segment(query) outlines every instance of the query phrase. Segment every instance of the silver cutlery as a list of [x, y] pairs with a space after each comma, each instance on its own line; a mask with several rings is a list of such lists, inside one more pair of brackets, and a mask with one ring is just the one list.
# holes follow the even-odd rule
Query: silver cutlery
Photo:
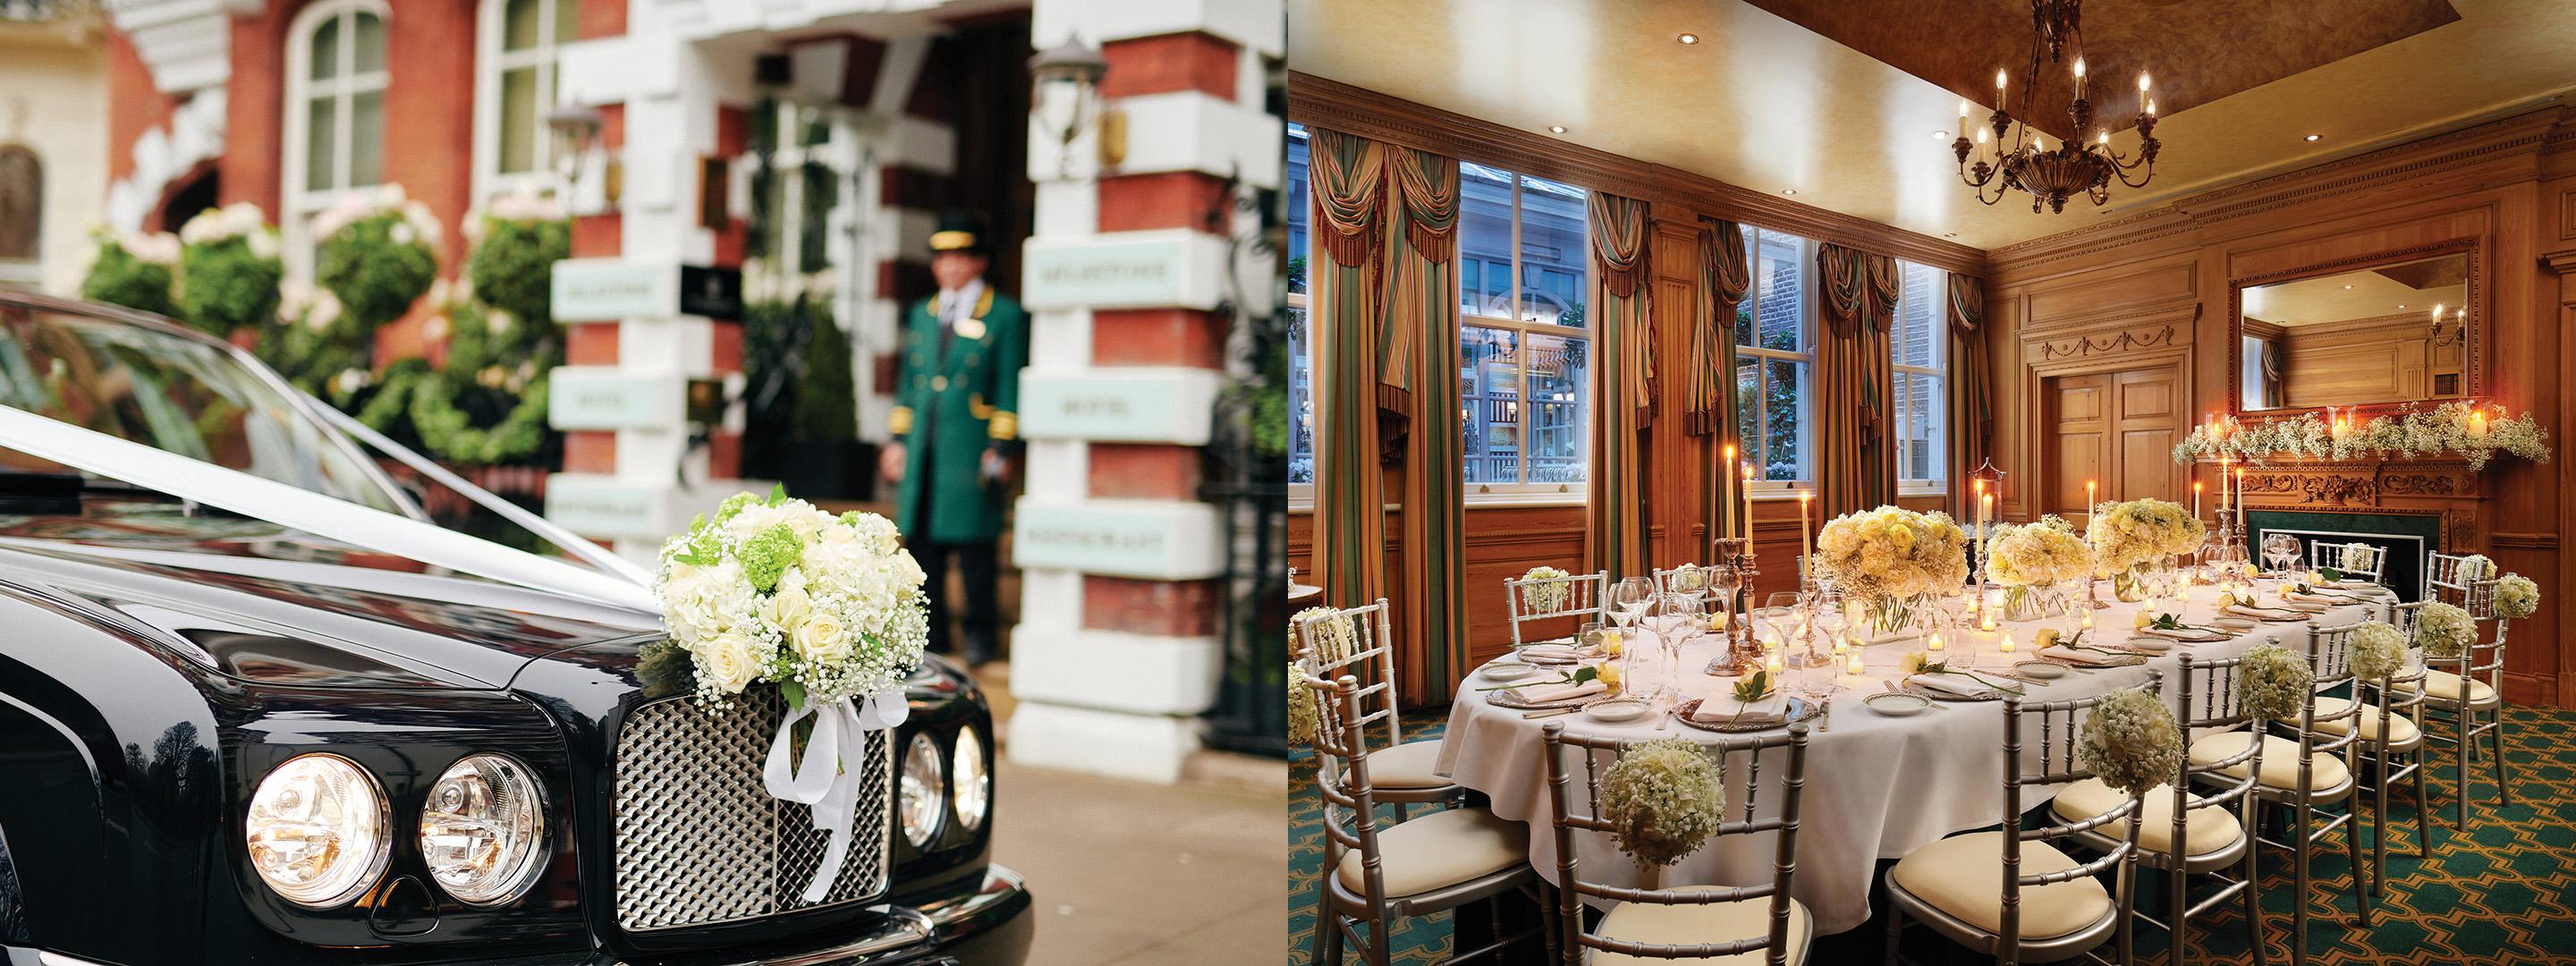
[[1580, 709], [1573, 707], [1566, 708], [1547, 709], [1525, 712], [1523, 714], [1524, 719], [1534, 719], [1548, 717], [1570, 713]]

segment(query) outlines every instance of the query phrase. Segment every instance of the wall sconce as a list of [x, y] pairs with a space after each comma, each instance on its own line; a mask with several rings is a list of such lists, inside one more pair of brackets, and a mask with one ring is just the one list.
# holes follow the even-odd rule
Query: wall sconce
[[[547, 126], [552, 137], [553, 163], [557, 174], [569, 186], [578, 183], [583, 160], [599, 142], [604, 125], [603, 115], [596, 107], [586, 104], [568, 103], [557, 107], [547, 115]], [[616, 204], [620, 195], [621, 166], [614, 158], [603, 165], [603, 200], [612, 209]]]
[[[1045, 133], [1057, 139], [1061, 150], [1059, 172], [1069, 168], [1072, 144], [1100, 113], [1097, 87], [1109, 67], [1100, 51], [1074, 36], [1057, 46], [1034, 54], [1029, 63], [1033, 86], [1034, 112]], [[1124, 159], [1125, 142], [1124, 114], [1110, 112], [1112, 116], [1098, 117], [1100, 164], [1112, 168]]]

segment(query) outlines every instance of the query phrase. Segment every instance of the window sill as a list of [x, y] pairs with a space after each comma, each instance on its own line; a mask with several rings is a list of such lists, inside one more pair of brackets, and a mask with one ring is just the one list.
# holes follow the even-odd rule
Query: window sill
[[1468, 510], [1502, 508], [1537, 507], [1580, 507], [1589, 503], [1586, 489], [1577, 489], [1571, 492], [1560, 492], [1552, 490], [1521, 492], [1467, 493], [1464, 500], [1464, 508]]
[[1898, 490], [1898, 497], [1903, 498], [1948, 497], [1948, 491], [1945, 485], [1939, 484], [1907, 486], [1901, 484]]

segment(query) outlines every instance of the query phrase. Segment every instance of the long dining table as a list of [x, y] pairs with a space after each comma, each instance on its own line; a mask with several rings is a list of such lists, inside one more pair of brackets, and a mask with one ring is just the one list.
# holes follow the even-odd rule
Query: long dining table
[[[1834, 666], [1835, 689], [1822, 714], [1806, 721], [1809, 733], [1793, 892], [1824, 935], [1853, 929], [1870, 919], [1869, 893], [1877, 864], [1957, 832], [1995, 826], [2003, 821], [2002, 701], [1942, 701], [1910, 716], [1885, 716], [1861, 701], [1900, 676], [1899, 662], [1922, 642], [1898, 640], [1861, 647], [1863, 673]], [[1692, 727], [1661, 712], [1618, 724], [1592, 720], [1582, 711], [1532, 719], [1525, 710], [1494, 704], [1485, 688], [1501, 683], [1471, 673], [1453, 702], [1436, 770], [1489, 797], [1495, 815], [1530, 824], [1530, 863], [1552, 883], [1559, 873], [1546, 781], [1542, 728], [1556, 722], [1573, 732], [1636, 740], [1683, 736], [1709, 744], [1727, 736]], [[2140, 664], [2069, 673], [2055, 680], [2022, 684], [2026, 702], [2084, 697], [2145, 683], [2151, 666], [2171, 676], [2181, 654], [2226, 660], [2268, 640], [2303, 654], [2310, 625], [2327, 628], [2387, 617], [2395, 594], [2372, 586], [2301, 621], [2259, 624], [2220, 641], [2180, 643]], [[1639, 888], [1765, 884], [1773, 873], [1777, 833], [1724, 837], [1670, 867], [1648, 867], [1622, 853], [1606, 833], [1579, 832], [1576, 859], [1585, 881]], [[2038, 630], [2064, 624], [2055, 618], [2002, 624], [1995, 633], [1947, 631], [1946, 650], [1976, 649], [1975, 667], [1992, 671], [2033, 655]], [[1702, 670], [1728, 652], [1724, 637], [1698, 633], [1679, 643], [1674, 703], [1726, 693], [1735, 680]], [[2126, 643], [2144, 603], [2117, 602], [2106, 592], [2087, 643]], [[2207, 626], [2219, 616], [2219, 591], [2196, 585], [2181, 595], [2183, 619]], [[1728, 811], [1740, 818], [1743, 769], [1728, 767]], [[1776, 773], [1766, 766], [1759, 805], [1770, 809], [1780, 786]], [[2024, 786], [2023, 808], [2044, 806], [2055, 788]], [[1585, 772], [1575, 769], [1569, 801], [1585, 802]], [[2277, 606], [2274, 580], [2256, 582], [2262, 601]], [[1996, 641], [2007, 631], [2018, 641], [2015, 654], [1998, 654]], [[1635, 692], [1650, 682], [1628, 681], [1624, 688]], [[1635, 634], [1630, 646], [1655, 646]]]

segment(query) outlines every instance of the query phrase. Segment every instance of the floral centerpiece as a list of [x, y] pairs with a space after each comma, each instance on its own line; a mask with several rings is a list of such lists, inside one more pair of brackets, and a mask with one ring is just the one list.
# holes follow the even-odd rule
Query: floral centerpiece
[[894, 727], [907, 717], [904, 681], [920, 667], [928, 629], [924, 573], [902, 544], [896, 527], [882, 516], [854, 511], [835, 516], [775, 489], [767, 499], [739, 493], [663, 545], [657, 589], [667, 636], [644, 649], [638, 671], [652, 686], [692, 691], [699, 707], [712, 714], [728, 713], [749, 688], [775, 686], [789, 707], [770, 750], [765, 784], [772, 796], [811, 805], [814, 826], [830, 834], [832, 844], [803, 897], [818, 902], [838, 877], [865, 769], [843, 767], [842, 748], [860, 748], [864, 732]]
[[2508, 574], [2497, 581], [2493, 595], [2493, 603], [2496, 616], [2509, 619], [2521, 619], [2535, 613], [2539, 600], [2539, 591], [2535, 582], [2518, 574]]
[[1602, 774], [1598, 794], [1599, 818], [1610, 824], [1617, 846], [1645, 866], [1671, 866], [1699, 849], [1724, 821], [1724, 782], [1722, 768], [1696, 742], [1683, 738], [1666, 738], [1629, 746]]
[[2088, 523], [2087, 538], [2099, 570], [2111, 574], [2118, 599], [2134, 602], [2145, 598], [2145, 579], [2151, 571], [2171, 569], [2174, 558], [2196, 553], [2208, 537], [2204, 524], [2179, 504], [2166, 500], [2144, 499], [2103, 504]]
[[1881, 637], [1890, 636], [1908, 624], [1926, 595], [1956, 592], [1967, 580], [1966, 533], [1944, 512], [1923, 513], [1889, 506], [1839, 515], [1819, 530], [1813, 564], [1818, 575], [1831, 578], [1839, 592], [1864, 604], [1871, 633]]
[[2084, 580], [2092, 574], [2094, 565], [2091, 551], [2069, 523], [2054, 515], [2045, 515], [2036, 523], [2023, 525], [2005, 524], [1998, 527], [1986, 547], [1986, 576], [2005, 589], [2005, 609], [2010, 620], [2026, 620], [2040, 616], [2040, 597], [2062, 582]]
[[2156, 695], [2141, 688], [2123, 688], [2107, 694], [2092, 708], [2082, 727], [2076, 755], [2098, 780], [2112, 788], [2135, 795], [2175, 780], [2181, 771], [2183, 756], [2181, 732], [2170, 710]]
[[2428, 410], [2411, 406], [2392, 414], [2373, 417], [2339, 434], [2317, 413], [2241, 422], [2231, 415], [2197, 427], [2172, 452], [2179, 464], [2224, 455], [2259, 463], [2273, 457], [2344, 459], [2367, 456], [2382, 459], [2457, 453], [2474, 469], [2481, 469], [2500, 451], [2541, 463], [2551, 460], [2546, 431], [2528, 413], [2509, 417], [2500, 404], [2484, 410], [2466, 402], [2446, 402]]

